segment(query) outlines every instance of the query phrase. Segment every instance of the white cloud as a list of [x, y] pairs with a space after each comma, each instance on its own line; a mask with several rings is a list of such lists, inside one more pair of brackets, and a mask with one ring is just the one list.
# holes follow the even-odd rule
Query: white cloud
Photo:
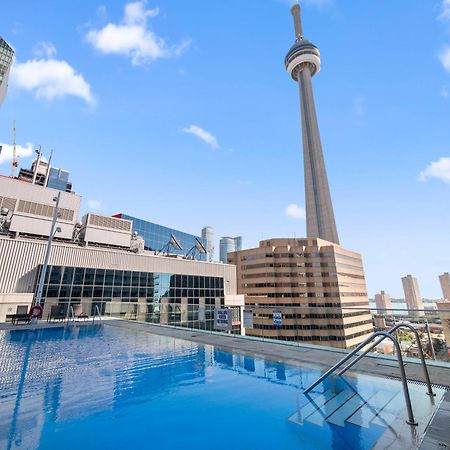
[[[13, 157], [13, 146], [9, 144], [0, 143], [2, 150], [0, 156], [0, 164], [8, 161], [12, 161]], [[26, 143], [25, 146], [16, 145], [16, 153], [17, 157], [28, 157], [32, 155], [33, 151], [33, 145], [30, 143]]]
[[11, 80], [12, 84], [22, 89], [35, 93], [36, 98], [50, 100], [71, 96], [79, 97], [91, 105], [95, 104], [95, 99], [92, 93], [90, 85], [87, 83], [82, 74], [76, 72], [66, 61], [53, 59], [53, 56], [57, 51], [51, 43], [39, 43], [38, 52], [47, 52], [47, 57], [29, 60], [23, 63], [17, 62], [12, 66]]
[[89, 200], [88, 203], [89, 209], [94, 211], [98, 210], [101, 206], [101, 202], [97, 200]]
[[420, 181], [425, 181], [431, 178], [436, 178], [441, 180], [447, 183], [450, 183], [450, 157], [441, 157], [439, 160], [432, 162], [427, 166], [425, 170], [420, 173], [419, 178]]
[[217, 139], [214, 135], [207, 131], [196, 125], [190, 125], [189, 127], [183, 128], [183, 132], [194, 135], [212, 147], [212, 148], [217, 149], [219, 146]]
[[120, 24], [109, 23], [99, 29], [92, 29], [86, 35], [86, 40], [98, 50], [105, 54], [118, 54], [130, 57], [133, 65], [141, 65], [164, 57], [179, 56], [190, 44], [190, 40], [186, 40], [175, 46], [170, 47], [166, 44], [165, 40], [148, 29], [147, 24], [148, 19], [159, 15], [159, 9], [145, 9], [146, 1], [136, 1], [125, 5], [124, 16]]
[[41, 41], [34, 46], [33, 52], [36, 57], [41, 58], [46, 58], [48, 59], [53, 57], [56, 55], [57, 51], [55, 47], [51, 42], [45, 41]]
[[444, 20], [450, 20], [450, 0], [444, 0], [442, 1], [442, 5], [441, 14], [439, 15], [439, 19]]
[[297, 220], [305, 220], [306, 218], [306, 212], [304, 207], [298, 205], [293, 203], [294, 204], [287, 205], [289, 206], [285, 209], [285, 213], [287, 216]]
[[445, 46], [441, 51], [439, 55], [439, 60], [440, 58], [441, 63], [446, 71], [450, 72], [450, 46]]

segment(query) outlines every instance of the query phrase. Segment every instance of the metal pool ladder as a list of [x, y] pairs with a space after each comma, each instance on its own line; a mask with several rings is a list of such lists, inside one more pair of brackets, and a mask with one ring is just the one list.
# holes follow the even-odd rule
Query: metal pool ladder
[[71, 319], [73, 325], [75, 325], [75, 315], [73, 306], [70, 306], [69, 311], [69, 313], [67, 318], [67, 322], [68, 324]]
[[[426, 395], [435, 396], [433, 392], [423, 352], [419, 335], [415, 328], [408, 324], [400, 323], [391, 328], [386, 332], [381, 331], [373, 333], [353, 350], [327, 371], [313, 383], [303, 391], [306, 395], [315, 387], [338, 369], [367, 345], [371, 343], [371, 345], [341, 370], [337, 373], [340, 377], [344, 373], [361, 359], [376, 346], [380, 344], [385, 338], [390, 339], [393, 343], [396, 351], [400, 372], [404, 396], [408, 413], [408, 420], [405, 421], [410, 425], [419, 425], [414, 417], [407, 381], [400, 345], [397, 338], [392, 334], [401, 328], [407, 328], [414, 333], [421, 361], [428, 390]], [[375, 338], [379, 338], [373, 342]]]
[[100, 313], [98, 306], [99, 305], [95, 305], [93, 317], [93, 324], [95, 321], [96, 314], [98, 317], [101, 324], [102, 321]]

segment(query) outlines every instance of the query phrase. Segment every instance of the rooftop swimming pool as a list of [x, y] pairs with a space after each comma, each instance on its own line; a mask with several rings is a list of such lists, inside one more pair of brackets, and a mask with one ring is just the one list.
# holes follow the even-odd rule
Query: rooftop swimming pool
[[415, 412], [420, 423], [419, 427], [411, 427], [405, 424], [405, 407], [401, 384], [397, 381], [366, 376], [331, 378], [316, 389], [309, 399], [301, 392], [320, 375], [322, 371], [312, 368], [294, 366], [229, 352], [210, 346], [109, 325], [84, 325], [82, 326], [0, 331], [0, 449], [7, 449], [187, 449], [349, 449], [394, 448], [412, 448], [420, 443], [421, 436], [444, 392], [438, 388], [436, 398], [430, 400], [423, 385], [410, 384], [410, 388]]

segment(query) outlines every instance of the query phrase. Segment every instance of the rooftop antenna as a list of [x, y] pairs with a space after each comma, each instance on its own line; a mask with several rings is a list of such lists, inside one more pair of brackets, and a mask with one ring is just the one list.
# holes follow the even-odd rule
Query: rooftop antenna
[[303, 39], [303, 35], [301, 19], [300, 14], [300, 7], [299, 3], [297, 3], [292, 6], [291, 11], [293, 18], [294, 22], [295, 34], [296, 40], [298, 41]]
[[52, 155], [53, 153], [53, 148], [50, 152], [50, 154], [47, 167], [45, 179], [44, 186], [47, 186], [48, 184], [49, 175], [51, 166]]
[[41, 159], [42, 153], [42, 149], [41, 145], [38, 145], [38, 147], [35, 151], [37, 155], [37, 159], [35, 163], [33, 176], [32, 183], [33, 184], [35, 184], [37, 176], [37, 173]]
[[11, 167], [10, 177], [14, 177], [14, 174], [15, 170], [18, 166], [17, 158], [16, 145], [16, 122], [14, 119], [13, 124], [13, 157]]

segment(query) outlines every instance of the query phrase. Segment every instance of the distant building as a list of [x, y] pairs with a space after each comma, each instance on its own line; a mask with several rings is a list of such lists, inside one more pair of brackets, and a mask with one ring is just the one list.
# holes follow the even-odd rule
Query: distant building
[[446, 272], [439, 276], [439, 280], [440, 282], [443, 295], [443, 298], [450, 301], [450, 273]]
[[214, 228], [210, 226], [205, 226], [201, 231], [201, 235], [205, 242], [206, 242], [206, 246], [207, 254], [208, 261], [212, 262], [214, 257]]
[[10, 45], [2, 38], [0, 36], [0, 106], [1, 106], [6, 96], [8, 85], [10, 71], [13, 61], [14, 51]]
[[[261, 241], [258, 248], [247, 249], [228, 254], [228, 262], [237, 266], [237, 294], [244, 294], [246, 309], [253, 311], [253, 328], [246, 329], [247, 335], [346, 348], [354, 347], [364, 340], [373, 330], [372, 316], [370, 312], [362, 262], [360, 255], [345, 249], [336, 244], [316, 238], [277, 238]], [[275, 312], [280, 316], [279, 323], [275, 323], [274, 316]]]
[[239, 251], [242, 249], [242, 237], [234, 237], [236, 238], [228, 237], [222, 237], [220, 240], [220, 261], [223, 263], [227, 263], [227, 255], [232, 252]]
[[441, 320], [443, 330], [447, 345], [447, 354], [450, 359], [450, 301], [444, 302], [437, 302], [436, 305], [439, 312], [439, 316]]
[[47, 187], [65, 192], [72, 192], [72, 185], [69, 181], [70, 172], [52, 166], [39, 155], [37, 159], [33, 161], [31, 169], [21, 168], [17, 177], [19, 180], [38, 185]]
[[376, 306], [378, 314], [390, 314], [393, 312], [391, 311], [392, 307], [391, 298], [389, 294], [385, 293], [385, 291], [381, 290], [380, 293], [375, 295], [375, 298]]
[[408, 276], [402, 277], [402, 281], [406, 304], [410, 315], [416, 317], [425, 315], [423, 311], [415, 311], [418, 310], [423, 310], [424, 308], [423, 300], [420, 292], [418, 283], [416, 278], [411, 275], [406, 275]]
[[[170, 253], [178, 255], [186, 255], [196, 244], [196, 238], [206, 247], [206, 240], [199, 236], [197, 236], [181, 231], [160, 225], [141, 219], [125, 214], [120, 213], [113, 216], [114, 217], [132, 221], [133, 225], [133, 232], [135, 232], [144, 239], [145, 243], [144, 244], [145, 250], [150, 250], [160, 252], [171, 240], [171, 234], [175, 237], [182, 246], [181, 250], [171, 246]], [[204, 261], [208, 258], [206, 254], [199, 254], [197, 259]]]

